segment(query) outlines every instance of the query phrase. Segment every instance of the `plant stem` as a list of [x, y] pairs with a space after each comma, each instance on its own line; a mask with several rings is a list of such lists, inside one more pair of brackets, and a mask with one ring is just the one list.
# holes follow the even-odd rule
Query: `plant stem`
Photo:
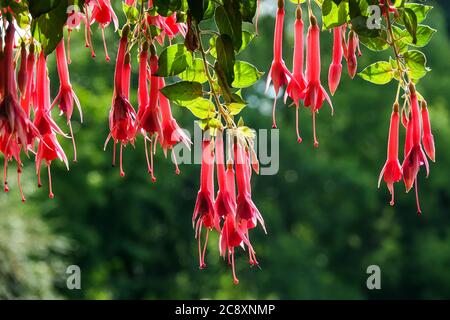
[[195, 26], [197, 35], [199, 40], [199, 50], [201, 54], [205, 72], [207, 77], [210, 88], [215, 101], [221, 115], [222, 115], [226, 122], [228, 127], [231, 128], [235, 128], [236, 126], [233, 120], [230, 116], [229, 114], [222, 105], [219, 99], [215, 89], [214, 86], [214, 80], [213, 80], [209, 70], [208, 63], [202, 42], [200, 29], [199, 28], [197, 23]]

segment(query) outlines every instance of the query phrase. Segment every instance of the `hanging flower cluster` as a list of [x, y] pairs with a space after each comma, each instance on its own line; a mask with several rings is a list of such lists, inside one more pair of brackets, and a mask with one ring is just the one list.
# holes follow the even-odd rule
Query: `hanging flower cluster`
[[[49, 197], [53, 198], [52, 184], [50, 166], [53, 160], [58, 159], [64, 162], [68, 169], [68, 160], [57, 138], [57, 134], [66, 138], [72, 138], [74, 147], [74, 161], [76, 161], [76, 146], [70, 121], [75, 103], [81, 112], [79, 102], [71, 87], [63, 40], [57, 45], [56, 56], [60, 81], [60, 91], [52, 103], [50, 95], [50, 82], [44, 52], [37, 53], [34, 41], [22, 42], [18, 46], [16, 42], [16, 21], [12, 18], [4, 21], [3, 27], [5, 31], [4, 44], [0, 42], [0, 150], [4, 157], [3, 179], [5, 192], [9, 192], [8, 181], [8, 162], [15, 161], [17, 164], [18, 182], [21, 199], [25, 202], [25, 196], [21, 188], [22, 152], [29, 158], [31, 153], [35, 155], [36, 170], [38, 178], [38, 186], [42, 187], [41, 174], [42, 161], [47, 166], [49, 183]], [[70, 129], [71, 137], [66, 135], [53, 120], [51, 112], [57, 104], [61, 112], [65, 115]], [[16, 53], [15, 48], [19, 48]]]
[[[109, 131], [104, 148], [112, 141], [112, 164], [116, 164], [116, 150], [119, 143], [119, 174], [124, 177], [123, 148], [143, 138], [148, 172], [152, 181], [156, 181], [154, 157], [159, 145], [166, 157], [169, 151], [179, 174], [174, 148], [179, 142], [190, 148], [191, 142], [172, 114], [172, 105], [178, 105], [190, 111], [203, 132], [200, 183], [192, 219], [195, 236], [198, 242], [199, 267], [204, 270], [209, 233], [215, 229], [219, 234], [219, 253], [231, 266], [234, 283], [238, 283], [235, 267], [235, 248], [241, 247], [248, 252], [250, 265], [258, 265], [255, 251], [250, 241], [249, 231], [260, 224], [266, 232], [263, 218], [252, 199], [251, 177], [260, 170], [254, 146], [255, 132], [244, 124], [241, 114], [247, 105], [242, 91], [258, 81], [263, 73], [250, 63], [237, 59], [258, 32], [257, 21], [259, 14], [259, 0], [189, 1], [149, 0], [145, 1], [127, 0], [121, 2], [126, 24], [119, 31], [119, 22], [111, 0], [40, 0], [38, 5], [26, 0], [0, 0], [0, 151], [4, 159], [4, 190], [8, 191], [8, 163], [14, 161], [17, 165], [17, 176], [21, 198], [25, 201], [21, 185], [22, 157], [34, 155], [39, 187], [43, 162], [47, 166], [50, 198], [54, 198], [50, 168], [52, 161], [59, 159], [68, 167], [68, 159], [58, 140], [62, 137], [73, 140], [73, 161], [77, 161], [76, 145], [71, 122], [75, 105], [82, 119], [81, 107], [72, 87], [69, 74], [71, 32], [84, 26], [85, 43], [92, 57], [96, 56], [92, 36], [96, 24], [101, 30], [106, 61], [110, 61], [104, 30], [112, 23], [120, 36], [113, 81], [114, 89], [109, 115]], [[302, 105], [310, 110], [312, 115], [314, 147], [318, 147], [315, 119], [325, 100], [333, 110], [332, 102], [321, 82], [320, 26], [333, 32], [332, 60], [328, 70], [328, 87], [332, 96], [337, 92], [341, 79], [344, 58], [350, 79], [357, 74], [365, 80], [380, 85], [397, 80], [398, 88], [392, 111], [388, 138], [387, 159], [378, 180], [386, 183], [394, 205], [394, 184], [403, 179], [407, 191], [415, 187], [417, 210], [421, 213], [418, 194], [418, 176], [423, 165], [429, 173], [428, 158], [435, 162], [435, 149], [427, 102], [417, 89], [418, 80], [427, 75], [426, 57], [418, 48], [426, 46], [436, 30], [422, 24], [432, 6], [404, 1], [378, 0], [379, 17], [374, 19], [367, 10], [375, 1], [298, 0], [295, 12], [293, 66], [290, 72], [283, 59], [285, 0], [277, 0], [272, 64], [267, 77], [266, 92], [272, 83], [276, 95], [273, 106], [273, 128], [276, 128], [276, 102], [281, 90], [285, 88], [284, 103], [296, 106], [296, 134], [298, 142], [302, 142], [299, 127], [299, 110]], [[358, 58], [361, 54], [360, 43], [374, 51], [392, 50], [394, 54], [389, 60], [375, 62], [358, 73]], [[55, 52], [59, 84], [58, 92], [52, 101], [46, 56]], [[138, 58], [138, 87], [136, 108], [130, 98], [133, 58], [136, 54]], [[71, 134], [65, 134], [52, 118], [53, 109], [59, 109]], [[398, 159], [400, 121], [406, 130], [402, 165]], [[200, 22], [214, 19], [216, 29], [207, 31]], [[302, 4], [308, 7], [307, 32], [303, 20]], [[314, 3], [322, 10], [321, 22], [313, 11]], [[255, 32], [250, 32], [244, 22], [255, 23]], [[67, 26], [67, 53], [63, 35]]]

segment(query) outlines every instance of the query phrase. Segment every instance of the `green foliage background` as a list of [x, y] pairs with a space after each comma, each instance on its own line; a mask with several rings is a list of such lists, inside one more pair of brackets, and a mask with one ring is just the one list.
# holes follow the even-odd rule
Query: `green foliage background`
[[[390, 111], [396, 88], [392, 86], [375, 86], [357, 77], [351, 82], [344, 71], [342, 83], [333, 101], [337, 112], [332, 118], [325, 107], [318, 118], [320, 149], [312, 148], [310, 113], [301, 109], [301, 127], [305, 142], [297, 145], [294, 128], [294, 111], [279, 103], [278, 114], [280, 133], [280, 172], [274, 176], [260, 176], [253, 179], [254, 199], [265, 218], [269, 233], [266, 237], [259, 228], [253, 234], [252, 239], [263, 270], [249, 269], [245, 252], [237, 254], [237, 268], [241, 284], [234, 287], [229, 269], [219, 257], [216, 238], [209, 243], [208, 269], [199, 272], [191, 216], [199, 181], [199, 166], [183, 165], [181, 176], [175, 176], [173, 165], [159, 151], [156, 164], [158, 183], [152, 184], [147, 174], [142, 140], [138, 141], [136, 150], [125, 149], [126, 178], [120, 178], [118, 168], [111, 168], [111, 150], [103, 151], [103, 144], [108, 133], [107, 117], [111, 101], [114, 64], [104, 63], [99, 31], [95, 29], [97, 58], [93, 61], [84, 45], [82, 32], [73, 36], [71, 78], [85, 112], [85, 124], [75, 124], [80, 163], [72, 164], [68, 173], [60, 162], [53, 165], [55, 198], [49, 201], [45, 184], [42, 190], [37, 190], [33, 163], [27, 160], [24, 178], [28, 203], [21, 204], [11, 169], [11, 193], [0, 195], [0, 298], [75, 298], [104, 299], [113, 298], [166, 299], [209, 298], [353, 299], [380, 298], [450, 298], [450, 218], [449, 213], [450, 137], [450, 72], [448, 24], [445, 17], [450, 11], [448, 1], [434, 1], [435, 8], [430, 14], [430, 25], [439, 30], [425, 50], [432, 72], [420, 82], [419, 89], [428, 100], [437, 148], [437, 160], [428, 179], [421, 172], [420, 191], [424, 215], [416, 216], [414, 194], [404, 194], [400, 183], [396, 188], [396, 207], [388, 206], [389, 195], [386, 188], [377, 189], [378, 174], [384, 162]], [[260, 21], [260, 34], [242, 55], [243, 60], [251, 61], [260, 70], [268, 71], [272, 56], [273, 15], [263, 15]], [[251, 89], [244, 90], [244, 95], [251, 105], [244, 112], [246, 123], [253, 128], [270, 128], [271, 98], [263, 94], [264, 84], [262, 80]], [[286, 12], [284, 54], [287, 64], [291, 66], [294, 6], [289, 2]], [[65, 267], [72, 264], [80, 265], [82, 272], [82, 290], [68, 291], [65, 286]], [[372, 264], [380, 265], [382, 273], [382, 291], [366, 290], [366, 267]], [[331, 55], [332, 36], [325, 31], [322, 35], [322, 78], [325, 82]], [[186, 129], [193, 130], [192, 116], [187, 110], [174, 109], [175, 115]], [[381, 58], [367, 50], [359, 61], [359, 69]], [[118, 37], [109, 30], [108, 39], [110, 52], [115, 54]], [[58, 79], [51, 56], [53, 93], [57, 90]], [[64, 141], [65, 150], [71, 156], [70, 141]]]

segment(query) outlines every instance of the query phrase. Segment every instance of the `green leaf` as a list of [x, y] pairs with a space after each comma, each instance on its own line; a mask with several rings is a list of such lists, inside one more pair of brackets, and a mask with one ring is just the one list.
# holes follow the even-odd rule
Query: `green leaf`
[[209, 119], [203, 119], [199, 121], [197, 121], [198, 124], [201, 129], [204, 130], [212, 128], [223, 128], [221, 121], [216, 118], [211, 118]]
[[417, 17], [415, 13], [412, 9], [406, 8], [404, 8], [402, 16], [403, 18], [403, 22], [408, 33], [412, 36], [412, 42], [413, 44], [417, 43], [417, 32], [418, 22]]
[[66, 1], [62, 0], [30, 0], [29, 3], [29, 10], [31, 15], [34, 20], [42, 15], [46, 14], [58, 7], [61, 3], [65, 3], [64, 4], [67, 9], [68, 4], [67, 0]]
[[426, 25], [419, 25], [416, 32], [416, 42], [414, 42], [414, 40], [409, 34], [405, 37], [404, 41], [410, 45], [412, 45], [418, 47], [423, 47], [427, 45], [431, 39], [434, 34], [437, 30], [430, 27]]
[[204, 83], [208, 80], [204, 69], [203, 60], [199, 58], [195, 58], [192, 64], [193, 65], [188, 66], [183, 72], [178, 75], [182, 80], [191, 81], [195, 81], [200, 83]]
[[215, 108], [213, 103], [209, 100], [204, 98], [198, 97], [198, 98], [188, 101], [182, 101], [179, 105], [188, 109], [193, 113], [193, 115], [200, 119], [204, 119], [211, 118], [214, 116]]
[[232, 115], [238, 115], [246, 106], [246, 104], [244, 103], [239, 103], [233, 102], [235, 103], [230, 103], [227, 107], [231, 114]]
[[166, 86], [160, 90], [167, 98], [174, 102], [178, 104], [182, 104], [182, 102], [189, 101], [193, 100], [203, 95], [203, 91], [201, 83], [197, 82], [184, 81], [180, 81]]
[[254, 17], [257, 9], [257, 0], [241, 0], [239, 1], [240, 7], [240, 11], [242, 18], [243, 21], [252, 23]]
[[349, 13], [349, 6], [348, 2], [341, 2], [337, 4], [332, 0], [324, 0], [322, 5], [323, 21], [323, 28], [330, 29], [342, 25], [347, 22]]
[[412, 51], [405, 52], [403, 56], [407, 69], [408, 67], [410, 77], [415, 80], [417, 80], [421, 78], [426, 75], [426, 73], [431, 70], [426, 66], [427, 62], [426, 56], [421, 51], [415, 50], [410, 50]]
[[244, 61], [235, 61], [234, 68], [234, 80], [231, 87], [238, 88], [243, 88], [248, 87], [252, 85], [260, 79], [264, 73], [259, 71], [256, 67], [249, 63]]
[[192, 55], [186, 48], [183, 44], [174, 44], [164, 49], [161, 53], [159, 58], [157, 76], [167, 77], [179, 74], [192, 64]]
[[134, 6], [127, 5], [125, 2], [122, 2], [122, 9], [128, 21], [132, 23], [136, 23], [137, 22], [139, 17], [139, 13], [138, 9]]
[[[212, 0], [187, 0], [189, 9], [191, 13], [193, 18], [198, 22], [211, 17], [214, 10], [214, 4]], [[160, 1], [164, 1], [166, 0], [162, 0]]]
[[[63, 28], [66, 22], [67, 18], [67, 1], [59, 1], [56, 7], [52, 7], [51, 10], [39, 15], [39, 17], [33, 20], [31, 28], [31, 32], [33, 36], [41, 45], [43, 49], [45, 55], [48, 55], [55, 50], [56, 47], [61, 40], [63, 36]], [[34, 13], [44, 11], [43, 7], [39, 7], [41, 11], [37, 11]]]
[[360, 72], [359, 76], [365, 80], [375, 84], [379, 84], [380, 85], [389, 83], [393, 79], [394, 75], [394, 71], [390, 63], [386, 61], [380, 61], [370, 65]]
[[429, 12], [433, 7], [432, 6], [415, 3], [406, 3], [405, 6], [405, 8], [411, 9], [416, 15], [417, 19], [417, 22], [420, 23], [425, 20]]
[[232, 41], [228, 35], [224, 34], [218, 37], [216, 41], [217, 61], [226, 78], [226, 82], [231, 86], [234, 80], [234, 72], [235, 56]]
[[[243, 31], [242, 34], [242, 43], [241, 47], [236, 53], [236, 55], [242, 52], [248, 46], [250, 42], [254, 39], [255, 35], [247, 31]], [[217, 54], [215, 46], [216, 38], [218, 37], [211, 37], [209, 40], [209, 46], [210, 44], [209, 53], [215, 58], [217, 58]]]
[[234, 48], [237, 52], [242, 45], [242, 20], [237, 1], [225, 0], [223, 6], [218, 6], [215, 11], [215, 21], [218, 28], [221, 34], [225, 34], [229, 36], [233, 41]]
[[386, 31], [382, 31], [380, 36], [378, 37], [371, 38], [363, 36], [359, 36], [361, 43], [369, 49], [373, 51], [382, 51], [386, 50], [390, 47], [388, 43], [387, 42]]
[[176, 11], [181, 9], [182, 7], [183, 1], [181, 0], [153, 0], [153, 5], [156, 9], [159, 15], [164, 16], [166, 17], [171, 15]]

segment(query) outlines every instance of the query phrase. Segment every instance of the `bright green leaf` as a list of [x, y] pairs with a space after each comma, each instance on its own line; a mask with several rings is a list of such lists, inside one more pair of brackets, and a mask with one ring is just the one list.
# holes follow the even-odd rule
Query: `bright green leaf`
[[160, 90], [167, 98], [174, 102], [181, 105], [183, 101], [190, 101], [203, 96], [203, 91], [201, 83], [197, 82], [184, 81], [180, 81], [166, 86]]
[[394, 71], [390, 63], [386, 61], [380, 61], [370, 65], [360, 72], [359, 76], [365, 80], [379, 85], [386, 84], [390, 82], [394, 76]]
[[259, 71], [256, 67], [249, 63], [244, 61], [236, 61], [234, 65], [234, 80], [231, 87], [238, 88], [243, 88], [248, 87], [252, 85], [260, 79], [264, 73]]
[[192, 55], [186, 48], [183, 44], [174, 44], [164, 49], [161, 53], [159, 58], [158, 67], [158, 72], [155, 74], [159, 76], [166, 77], [176, 75], [184, 71], [189, 66], [192, 64]]

